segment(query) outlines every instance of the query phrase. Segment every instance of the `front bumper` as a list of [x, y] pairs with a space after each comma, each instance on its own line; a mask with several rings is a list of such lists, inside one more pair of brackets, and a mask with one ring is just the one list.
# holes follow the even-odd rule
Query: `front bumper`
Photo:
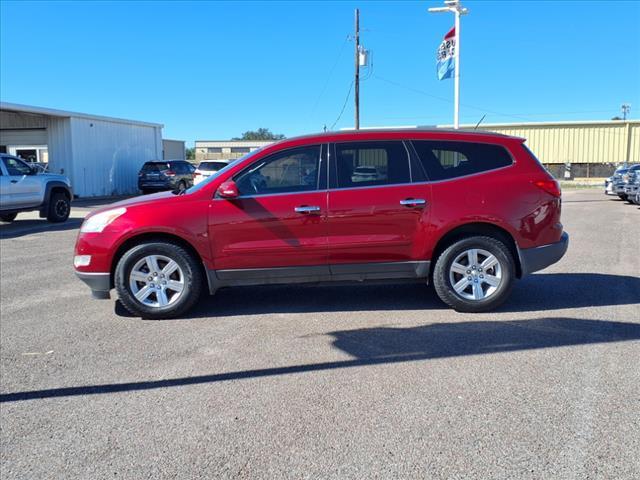
[[567, 251], [569, 242], [569, 235], [564, 231], [559, 242], [538, 247], [523, 249], [518, 249], [522, 273], [522, 276], [541, 270], [559, 261]]
[[76, 270], [75, 272], [79, 279], [81, 279], [84, 283], [88, 285], [91, 290], [93, 297], [97, 299], [110, 299], [111, 282], [110, 273], [94, 273], [80, 272]]

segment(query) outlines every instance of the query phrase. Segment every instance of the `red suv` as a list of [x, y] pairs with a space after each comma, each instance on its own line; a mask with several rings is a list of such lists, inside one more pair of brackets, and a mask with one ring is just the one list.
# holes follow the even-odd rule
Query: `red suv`
[[487, 133], [437, 130], [372, 130], [319, 134], [284, 140], [246, 155], [185, 192], [155, 194], [120, 202], [93, 212], [84, 221], [77, 240], [74, 263], [77, 275], [88, 284], [96, 298], [109, 298], [109, 290], [115, 288], [123, 305], [130, 311], [145, 318], [179, 317], [196, 303], [204, 287], [212, 294], [224, 287], [246, 285], [378, 280], [432, 282], [440, 299], [460, 312], [480, 312], [495, 308], [507, 298], [516, 279], [557, 262], [567, 250], [568, 238], [560, 222], [561, 196], [559, 186], [519, 138]]

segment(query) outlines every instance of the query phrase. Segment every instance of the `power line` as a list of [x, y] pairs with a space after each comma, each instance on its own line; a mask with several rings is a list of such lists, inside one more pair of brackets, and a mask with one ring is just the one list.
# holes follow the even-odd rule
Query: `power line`
[[347, 44], [349, 40], [349, 35], [345, 36], [345, 37], [335, 61], [329, 72], [322, 88], [314, 104], [309, 117], [311, 117], [315, 112], [320, 101], [326, 90], [336, 68], [341, 58]]
[[344, 112], [345, 109], [348, 101], [355, 81], [352, 81], [350, 85], [349, 90], [346, 97], [343, 105], [339, 115], [335, 121], [331, 126], [329, 130], [333, 130], [334, 126], [337, 124], [341, 117]]

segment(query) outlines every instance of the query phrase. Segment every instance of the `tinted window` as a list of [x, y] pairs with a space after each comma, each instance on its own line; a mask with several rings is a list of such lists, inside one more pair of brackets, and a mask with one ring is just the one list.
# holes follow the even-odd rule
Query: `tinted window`
[[225, 167], [228, 163], [226, 162], [202, 162], [198, 167], [199, 170], [204, 171], [216, 171], [221, 169]]
[[32, 172], [30, 168], [27, 164], [20, 160], [10, 157], [5, 157], [1, 160], [3, 160], [9, 176], [15, 176], [30, 175]]
[[435, 141], [412, 141], [421, 162], [430, 180], [441, 180], [459, 177], [504, 167], [512, 164], [512, 159], [506, 150], [499, 145], [465, 142]]
[[409, 160], [406, 148], [402, 142], [355, 142], [353, 143], [343, 143], [335, 145], [336, 155], [337, 188], [347, 188], [393, 184], [410, 183], [410, 173]]
[[148, 162], [143, 165], [143, 166], [141, 170], [142, 172], [149, 173], [156, 173], [167, 169], [167, 163]]
[[320, 155], [320, 145], [288, 150], [259, 160], [234, 178], [237, 184], [241, 195], [255, 195], [309, 191], [318, 189], [318, 178]]
[[231, 147], [230, 149], [231, 153], [249, 153], [250, 151], [250, 147]]

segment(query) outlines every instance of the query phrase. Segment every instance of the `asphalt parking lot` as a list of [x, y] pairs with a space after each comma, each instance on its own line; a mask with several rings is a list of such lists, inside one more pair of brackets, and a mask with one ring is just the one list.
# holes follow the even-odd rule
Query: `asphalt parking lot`
[[75, 208], [71, 222], [53, 229], [41, 220], [20, 220], [0, 227], [0, 394], [1, 478], [20, 478], [576, 478], [640, 478], [640, 208], [603, 195], [600, 189], [565, 191], [562, 218], [572, 241], [566, 257], [559, 263], [518, 283], [509, 302], [491, 314], [459, 314], [442, 306], [432, 290], [421, 285], [237, 288], [203, 300], [187, 319], [148, 322], [127, 316], [115, 301], [94, 301], [72, 270], [73, 246], [79, 223], [90, 207]]

